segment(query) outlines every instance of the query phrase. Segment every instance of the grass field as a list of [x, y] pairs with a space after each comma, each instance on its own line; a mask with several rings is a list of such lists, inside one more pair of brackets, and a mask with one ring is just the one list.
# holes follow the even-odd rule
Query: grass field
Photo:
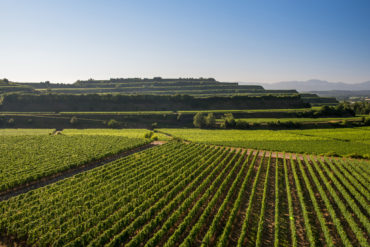
[[343, 156], [356, 154], [365, 157], [370, 157], [370, 127], [363, 127], [359, 128], [322, 129], [296, 130], [214, 130], [192, 129], [160, 129], [161, 132], [168, 133], [177, 137], [196, 142], [219, 145], [240, 147], [269, 150], [305, 153], [338, 155]]
[[0, 232], [4, 238], [22, 245], [37, 246], [213, 246], [369, 246], [370, 225], [368, 220], [370, 215], [369, 199], [370, 165], [367, 161], [337, 160], [327, 159], [317, 160], [313, 157], [305, 156], [303, 160], [277, 158], [274, 154], [261, 152], [249, 153], [238, 150], [191, 143], [187, 144], [170, 142], [123, 158], [48, 186], [34, 190], [0, 203]]
[[[144, 138], [145, 134], [151, 131], [144, 129], [65, 129], [61, 132], [66, 135], [94, 135], [115, 136], [119, 136], [131, 138]], [[153, 134], [158, 137], [158, 140], [169, 140], [170, 138], [164, 134], [158, 133]]]
[[194, 114], [198, 112], [207, 113], [212, 113], [210, 112], [217, 113], [249, 113], [268, 112], [302, 112], [312, 110], [317, 110], [321, 108], [319, 107], [310, 107], [312, 108], [307, 108], [289, 109], [267, 109], [245, 110], [207, 110], [201, 111], [203, 110], [197, 111], [177, 111], [180, 113], [190, 113]]
[[[282, 123], [290, 121], [295, 122], [304, 123], [308, 123], [327, 122], [339, 122], [344, 120], [351, 121], [360, 121], [362, 117], [353, 117], [343, 118], [338, 117], [340, 118], [243, 118], [239, 119], [250, 123], [259, 123], [278, 122], [282, 122]], [[217, 119], [217, 121], [223, 121], [223, 119]]]
[[27, 135], [47, 135], [53, 132], [55, 130], [53, 129], [0, 129], [0, 136], [8, 136]]

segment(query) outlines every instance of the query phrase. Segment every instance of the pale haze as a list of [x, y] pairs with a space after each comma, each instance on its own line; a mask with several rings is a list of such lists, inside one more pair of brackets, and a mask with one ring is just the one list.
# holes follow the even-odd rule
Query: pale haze
[[271, 1], [179, 1], [169, 0], [145, 1], [141, 0], [131, 1], [53, 1], [0, 0], [0, 31], [0, 78], [7, 78], [13, 81], [45, 81], [71, 83], [79, 79], [108, 79], [112, 77], [213, 77], [221, 81], [269, 82], [293, 80], [306, 80], [314, 78], [331, 81], [341, 81], [355, 83], [370, 80], [370, 1], [337, 0], [319, 1], [291, 1], [287, 0]]

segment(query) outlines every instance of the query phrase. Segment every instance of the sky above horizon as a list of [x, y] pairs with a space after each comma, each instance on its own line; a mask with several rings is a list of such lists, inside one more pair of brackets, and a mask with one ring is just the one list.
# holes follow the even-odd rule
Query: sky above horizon
[[90, 78], [103, 79], [122, 77], [213, 77], [220, 81], [259, 82], [275, 82], [280, 81], [318, 79], [356, 83], [370, 80], [370, 0], [278, 0], [274, 1], [260, 0], [190, 0], [186, 1], [174, 0], [99, 0], [32, 0], [0, 0], [0, 31], [0, 78], [7, 78], [12, 81], [35, 82], [48, 80], [55, 83], [69, 83]]

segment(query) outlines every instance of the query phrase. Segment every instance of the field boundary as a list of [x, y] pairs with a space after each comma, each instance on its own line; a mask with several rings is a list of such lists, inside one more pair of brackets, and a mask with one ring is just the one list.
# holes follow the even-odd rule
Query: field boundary
[[50, 175], [28, 183], [20, 185], [5, 191], [0, 192], [0, 202], [35, 189], [46, 186], [50, 184], [55, 183], [63, 179], [71, 177], [75, 175], [101, 166], [118, 159], [132, 154], [138, 152], [151, 148], [155, 146], [164, 144], [164, 141], [153, 141], [153, 142], [128, 150], [122, 151], [116, 154], [112, 155], [87, 163], [83, 165], [54, 174]]

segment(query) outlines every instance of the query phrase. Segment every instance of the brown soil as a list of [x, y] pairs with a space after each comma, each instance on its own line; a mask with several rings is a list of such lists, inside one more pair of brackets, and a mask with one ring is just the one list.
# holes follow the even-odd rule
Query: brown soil
[[269, 177], [266, 200], [266, 204], [263, 229], [262, 232], [262, 246], [273, 246], [274, 244], [275, 230], [275, 179], [276, 173], [275, 175], [276, 158], [272, 159], [271, 160], [270, 169], [269, 173]]
[[294, 215], [294, 220], [296, 228], [297, 240], [298, 247], [299, 246], [309, 246], [309, 243], [306, 237], [306, 233], [303, 216], [301, 207], [300, 202], [298, 198], [297, 189], [295, 184], [290, 160], [287, 160], [288, 172], [289, 181], [291, 189], [292, 199], [292, 203]]
[[251, 211], [249, 219], [247, 223], [247, 232], [246, 236], [245, 241], [242, 246], [255, 246], [256, 236], [258, 228], [258, 224], [261, 210], [262, 202], [263, 195], [264, 185], [267, 169], [267, 161], [269, 153], [268, 155], [267, 153], [265, 158], [264, 158], [259, 176], [259, 179], [256, 186], [256, 190], [255, 193], [252, 203]]
[[[249, 202], [249, 199], [254, 181], [260, 162], [260, 156], [258, 156], [253, 167], [253, 171], [251, 173], [248, 184], [247, 184], [245, 192], [242, 197], [240, 207], [238, 211], [237, 215], [234, 221], [233, 226], [231, 230], [231, 234], [228, 241], [230, 244], [230, 246], [236, 246], [238, 242], [238, 239], [241, 233], [242, 226], [244, 221], [246, 210], [248, 206]], [[254, 157], [251, 157], [251, 162], [253, 158]], [[256, 154], [256, 152], [253, 153]]]

